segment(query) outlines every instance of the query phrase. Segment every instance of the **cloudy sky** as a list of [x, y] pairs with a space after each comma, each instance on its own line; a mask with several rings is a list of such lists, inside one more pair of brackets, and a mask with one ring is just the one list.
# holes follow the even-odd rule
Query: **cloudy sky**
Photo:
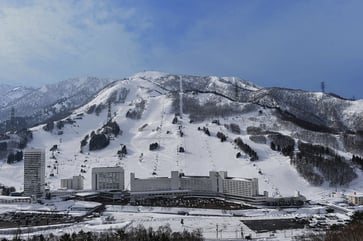
[[155, 70], [172, 73], [185, 74], [229, 76], [236, 76], [266, 87], [277, 86], [319, 91], [321, 81], [325, 82], [327, 92], [334, 92], [345, 97], [363, 98], [363, 0], [335, 0], [273, 0], [115, 0], [95, 1], [69, 0], [0, 0], [0, 83], [6, 83], [36, 86], [78, 76], [89, 76], [122, 78], [144, 70]]

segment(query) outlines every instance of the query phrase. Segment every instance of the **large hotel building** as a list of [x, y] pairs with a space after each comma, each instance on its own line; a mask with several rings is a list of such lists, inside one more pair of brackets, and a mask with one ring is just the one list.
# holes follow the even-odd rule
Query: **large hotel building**
[[40, 197], [44, 195], [45, 187], [45, 151], [42, 149], [29, 149], [24, 151], [24, 196], [31, 196]]

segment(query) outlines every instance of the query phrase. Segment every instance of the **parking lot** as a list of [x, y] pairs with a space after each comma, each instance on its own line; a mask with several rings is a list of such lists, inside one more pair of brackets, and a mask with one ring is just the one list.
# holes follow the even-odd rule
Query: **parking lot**
[[10, 228], [25, 227], [36, 226], [49, 225], [67, 223], [72, 223], [78, 221], [79, 217], [73, 217], [69, 215], [65, 214], [46, 212], [8, 212], [0, 215], [0, 228]]
[[291, 219], [275, 219], [255, 220], [242, 220], [242, 222], [252, 230], [257, 233], [269, 232], [274, 231], [280, 230], [295, 229], [303, 229], [308, 223], [308, 221], [303, 219], [293, 219], [289, 218]]

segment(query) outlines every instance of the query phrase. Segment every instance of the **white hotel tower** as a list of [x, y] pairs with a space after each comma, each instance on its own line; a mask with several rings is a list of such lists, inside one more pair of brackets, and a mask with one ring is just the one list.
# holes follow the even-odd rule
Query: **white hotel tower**
[[40, 197], [44, 194], [45, 188], [45, 149], [29, 149], [24, 151], [24, 196], [31, 196]]

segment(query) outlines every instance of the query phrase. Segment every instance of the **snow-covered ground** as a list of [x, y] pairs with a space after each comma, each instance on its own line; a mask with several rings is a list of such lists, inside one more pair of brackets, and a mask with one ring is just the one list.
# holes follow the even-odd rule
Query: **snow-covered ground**
[[[26, 228], [22, 231], [25, 237], [29, 236], [28, 232], [32, 231], [30, 235], [42, 234], [46, 235], [51, 233], [57, 235], [68, 233], [78, 232], [82, 230], [86, 232], [90, 231], [95, 232], [110, 231], [125, 228], [136, 227], [141, 225], [147, 228], [151, 227], [156, 230], [159, 226], [168, 225], [175, 232], [181, 232], [184, 230], [192, 231], [200, 228], [203, 235], [206, 240], [212, 240], [217, 238], [223, 240], [241, 238], [241, 231], [244, 236], [250, 235], [257, 240], [263, 240], [268, 237], [271, 240], [293, 240], [293, 237], [312, 231], [308, 228], [278, 230], [259, 233], [251, 229], [242, 222], [245, 220], [288, 220], [300, 218], [325, 219], [327, 223], [332, 224], [350, 218], [345, 214], [326, 214], [326, 207], [309, 207], [298, 209], [292, 208], [279, 210], [275, 209], [241, 210], [218, 210], [175, 208], [151, 207], [123, 206], [107, 206], [106, 210], [101, 217], [89, 219], [84, 222], [64, 225], [57, 225], [46, 227], [35, 227], [31, 230]], [[42, 208], [38, 205], [7, 205], [7, 209], [11, 211], [14, 210], [55, 210], [51, 208], [57, 207], [57, 211], [68, 210], [73, 206], [82, 204], [81, 203], [67, 202], [54, 203]], [[2, 229], [0, 233], [0, 237], [12, 238], [12, 235], [5, 233], [11, 229], [6, 230]], [[177, 213], [187, 213], [190, 215], [180, 215]]]

